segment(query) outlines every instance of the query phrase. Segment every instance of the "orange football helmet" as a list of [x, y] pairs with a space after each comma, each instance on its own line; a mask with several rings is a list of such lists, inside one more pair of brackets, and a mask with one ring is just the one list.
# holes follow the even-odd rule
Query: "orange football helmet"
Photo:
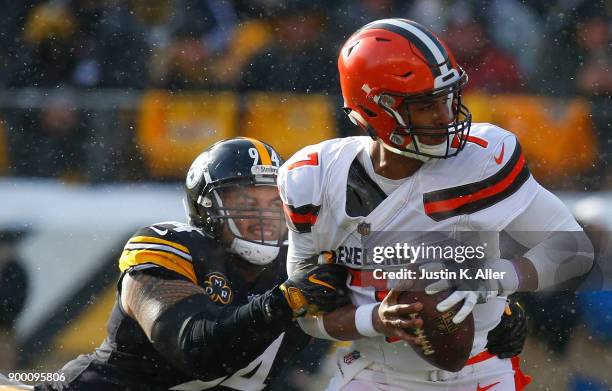
[[[461, 102], [461, 90], [467, 81], [467, 76], [443, 41], [422, 25], [408, 19], [382, 19], [365, 25], [348, 39], [341, 50], [338, 61], [342, 94], [344, 99], [345, 111], [352, 122], [366, 130], [371, 137], [380, 140], [384, 147], [396, 153], [426, 161], [432, 158], [447, 158], [455, 155], [465, 146], [471, 123], [471, 113]], [[447, 103], [452, 121], [446, 126], [442, 127], [413, 124], [409, 117], [400, 115], [400, 106], [444, 97], [448, 97]], [[438, 145], [428, 145], [418, 141], [419, 136], [445, 136], [445, 141]]]

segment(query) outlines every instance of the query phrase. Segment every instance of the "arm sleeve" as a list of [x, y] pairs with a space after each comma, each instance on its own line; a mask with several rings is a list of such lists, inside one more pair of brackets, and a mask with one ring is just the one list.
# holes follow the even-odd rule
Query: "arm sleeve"
[[151, 337], [154, 347], [168, 360], [187, 373], [199, 377], [205, 372], [208, 377], [217, 378], [226, 375], [246, 366], [266, 350], [292, 322], [291, 309], [280, 301], [284, 300], [277, 287], [241, 306], [218, 306], [211, 302], [207, 295], [194, 295], [178, 302], [160, 315], [153, 325]]
[[287, 275], [291, 276], [296, 269], [313, 261], [313, 255], [317, 254], [318, 252], [315, 247], [313, 239], [312, 233], [299, 233], [290, 230], [288, 236], [287, 270]]
[[544, 188], [540, 187], [533, 200], [521, 214], [508, 224], [506, 231], [513, 239], [529, 249], [523, 256], [532, 262], [538, 274], [538, 290], [547, 289], [576, 277], [579, 277], [589, 272], [593, 264], [594, 254], [592, 244], [565, 205], [554, 195]]

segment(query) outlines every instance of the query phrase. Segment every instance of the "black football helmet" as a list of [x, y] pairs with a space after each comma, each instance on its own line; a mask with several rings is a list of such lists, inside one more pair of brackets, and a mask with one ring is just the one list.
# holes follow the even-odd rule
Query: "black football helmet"
[[[185, 185], [186, 191], [185, 203], [190, 224], [200, 228], [208, 234], [220, 240], [226, 225], [233, 238], [226, 249], [253, 264], [264, 265], [275, 259], [283, 242], [286, 230], [282, 207], [274, 208], [249, 206], [240, 199], [240, 205], [228, 206], [224, 201], [228, 191], [245, 189], [249, 186], [272, 186], [277, 192], [276, 181], [278, 169], [283, 162], [281, 156], [268, 144], [252, 138], [238, 137], [217, 142], [199, 155], [192, 164], [187, 174]], [[241, 233], [236, 220], [253, 220], [260, 225], [259, 238], [247, 237], [246, 231]], [[264, 227], [271, 227], [276, 234], [273, 240], [264, 236]]]

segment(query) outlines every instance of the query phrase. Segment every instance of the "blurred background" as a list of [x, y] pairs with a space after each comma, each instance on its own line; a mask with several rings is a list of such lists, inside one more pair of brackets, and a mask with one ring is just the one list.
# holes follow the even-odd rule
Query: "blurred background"
[[[220, 139], [240, 135], [256, 137], [272, 144], [287, 158], [303, 145], [359, 133], [344, 117], [336, 67], [337, 54], [344, 40], [359, 27], [373, 20], [388, 17], [407, 17], [428, 26], [444, 38], [469, 76], [465, 99], [477, 122], [491, 122], [515, 132], [522, 144], [535, 177], [564, 200], [588, 227], [602, 254], [608, 254], [612, 215], [612, 49], [612, 0], [463, 0], [331, 0], [327, 1], [237, 0], [82, 0], [18, 1], [0, 0], [0, 263], [0, 373], [13, 368], [54, 370], [76, 355], [92, 351], [104, 339], [106, 318], [114, 299], [114, 286], [118, 273], [116, 261], [126, 239], [140, 226], [164, 220], [183, 220], [182, 181], [191, 161], [203, 148]], [[534, 375], [533, 389], [612, 390], [612, 298], [600, 280], [595, 292], [539, 295], [522, 298], [532, 315], [530, 339], [524, 355], [526, 372]], [[313, 389], [305, 367], [290, 375], [296, 389]], [[600, 256], [598, 269], [606, 269], [609, 257]]]

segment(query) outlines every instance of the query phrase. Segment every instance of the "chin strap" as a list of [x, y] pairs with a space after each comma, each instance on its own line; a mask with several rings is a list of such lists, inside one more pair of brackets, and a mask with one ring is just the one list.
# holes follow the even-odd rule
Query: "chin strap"
[[278, 256], [280, 248], [273, 245], [267, 245], [255, 243], [239, 238], [234, 238], [231, 243], [230, 247], [228, 248], [228, 252], [235, 254], [247, 261], [253, 264], [262, 266], [270, 263]]
[[430, 157], [422, 156], [422, 155], [409, 151], [403, 151], [399, 149], [393, 147], [385, 143], [380, 139], [375, 140], [383, 146], [383, 147], [391, 152], [404, 156], [422, 161], [425, 163], [429, 162], [433, 159]]

